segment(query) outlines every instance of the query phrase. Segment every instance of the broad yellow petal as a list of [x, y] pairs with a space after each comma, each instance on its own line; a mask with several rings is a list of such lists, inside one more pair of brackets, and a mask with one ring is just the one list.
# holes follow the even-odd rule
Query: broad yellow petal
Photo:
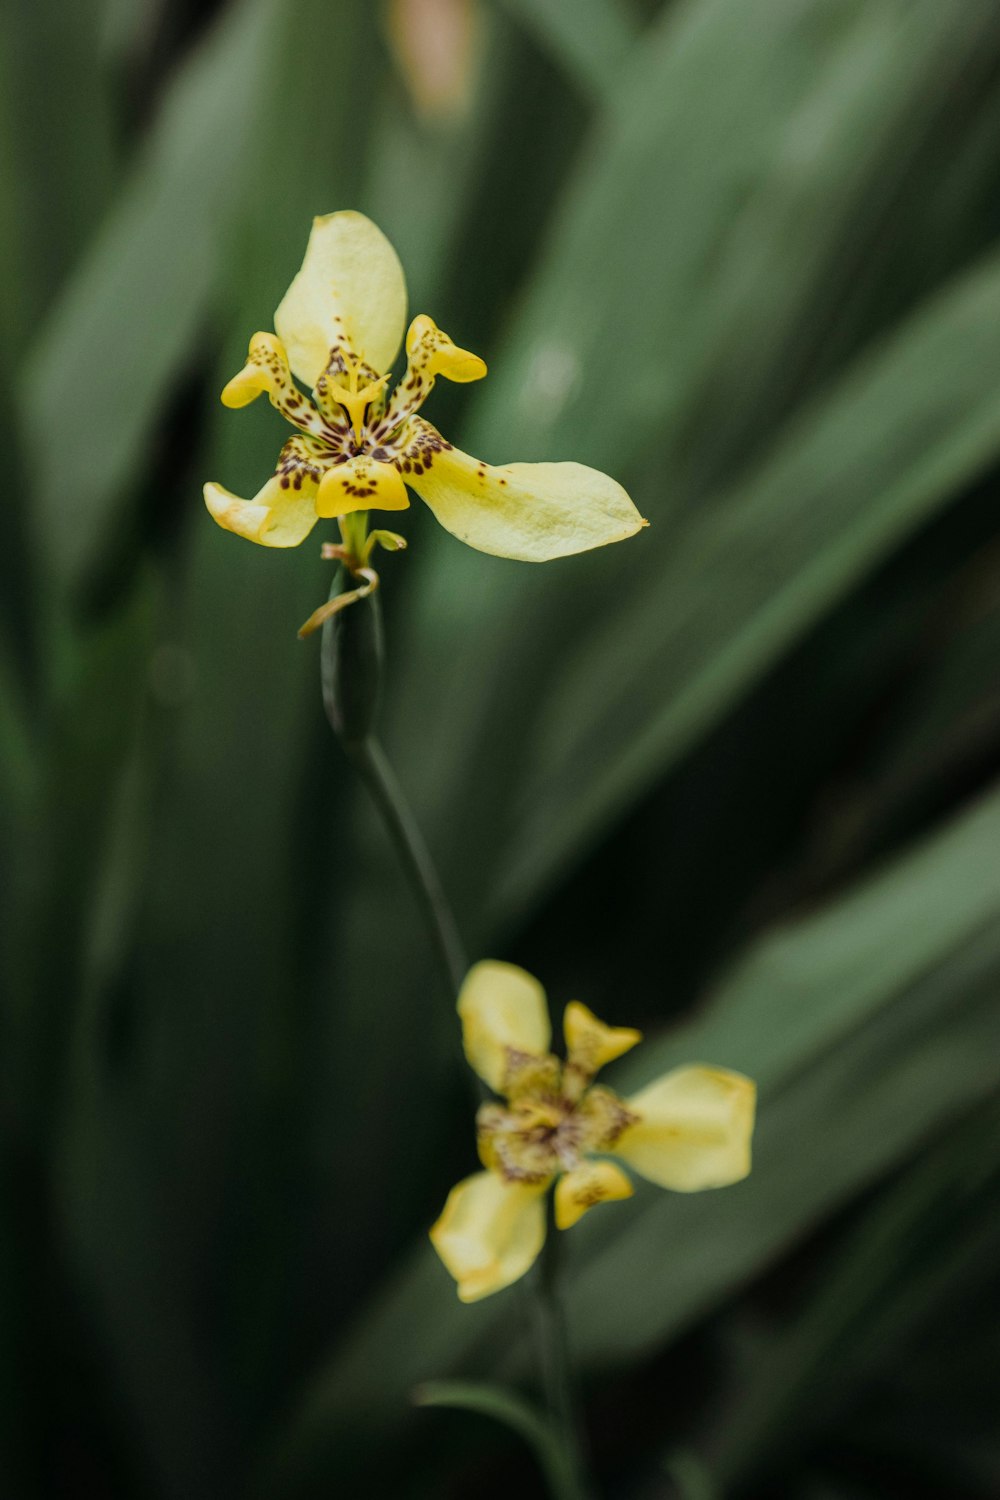
[[381, 374], [389, 369], [398, 353], [405, 326], [407, 297], [404, 274], [395, 250], [376, 225], [359, 212], [346, 211], [315, 218], [302, 266], [275, 312], [275, 329], [284, 343], [293, 373], [312, 388], [327, 364], [332, 350], [345, 348]]
[[497, 1174], [486, 1170], [461, 1181], [450, 1193], [441, 1216], [430, 1231], [430, 1238], [440, 1258], [457, 1283], [460, 1300], [470, 1303], [504, 1288], [521, 1277], [530, 1268], [543, 1246], [545, 1235], [544, 1193], [547, 1185], [508, 1184]]
[[638, 1118], [615, 1143], [613, 1152], [646, 1178], [666, 1188], [685, 1192], [729, 1185], [747, 1177], [751, 1166], [750, 1147], [754, 1121], [756, 1091], [754, 1083], [743, 1075], [723, 1069], [687, 1065], [670, 1072], [624, 1102], [628, 1110]]
[[204, 497], [208, 510], [219, 525], [225, 529], [261, 545], [283, 548], [299, 545], [314, 527], [318, 518], [315, 503], [317, 484], [314, 478], [304, 477], [298, 490], [289, 475], [273, 475], [252, 500], [242, 499], [214, 483], [204, 485]]
[[316, 500], [317, 513], [323, 517], [339, 516], [362, 510], [400, 510], [408, 508], [410, 503], [406, 489], [397, 471], [392, 465], [376, 461], [365, 455], [361, 455], [330, 468], [323, 474]]
[[573, 1000], [566, 1007], [564, 1014], [564, 1033], [569, 1061], [586, 1074], [592, 1076], [607, 1063], [621, 1056], [642, 1040], [642, 1032], [632, 1028], [612, 1028], [604, 1024], [584, 1004]]
[[539, 562], [592, 549], [632, 536], [646, 524], [624, 489], [610, 477], [577, 463], [515, 463], [494, 468], [446, 444], [430, 423], [414, 418], [415, 439], [403, 464], [404, 478], [432, 510], [438, 521], [459, 539], [481, 551], [514, 559]]
[[571, 1228], [590, 1208], [601, 1202], [621, 1200], [632, 1196], [634, 1189], [626, 1173], [614, 1163], [603, 1161], [587, 1161], [561, 1177], [556, 1184], [554, 1199], [555, 1222], [558, 1229]]
[[495, 1092], [503, 1092], [508, 1071], [525, 1057], [537, 1057], [547, 1053], [551, 1038], [551, 1030], [544, 990], [538, 981], [521, 968], [507, 963], [487, 960], [476, 964], [468, 973], [458, 998], [458, 1011], [462, 1023], [465, 1054], [470, 1065]]

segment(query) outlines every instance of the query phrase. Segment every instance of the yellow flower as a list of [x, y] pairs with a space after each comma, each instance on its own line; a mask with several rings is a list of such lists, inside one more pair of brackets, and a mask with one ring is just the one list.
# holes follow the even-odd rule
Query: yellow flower
[[455, 1186], [429, 1236], [466, 1302], [476, 1301], [511, 1284], [529, 1269], [542, 1248], [546, 1232], [545, 1193], [555, 1181], [554, 1218], [558, 1229], [571, 1228], [594, 1204], [630, 1197], [633, 1185], [615, 1157], [652, 1182], [675, 1191], [690, 1192], [732, 1184], [748, 1176], [756, 1094], [754, 1082], [736, 1072], [703, 1066], [681, 1066], [625, 1100], [593, 1081], [598, 1070], [642, 1040], [637, 1030], [607, 1027], [579, 1002], [571, 1002], [564, 1011], [565, 1062], [548, 1053], [551, 1036], [545, 993], [536, 979], [515, 966], [487, 960], [472, 968], [458, 999], [466, 1058], [481, 1078], [507, 1101], [482, 1104], [477, 1115], [479, 1153], [485, 1169]]
[[[357, 212], [339, 212], [315, 219], [302, 266], [274, 314], [276, 333], [258, 332], [251, 340], [246, 364], [221, 392], [224, 405], [241, 408], [263, 393], [297, 430], [281, 450], [276, 471], [252, 500], [241, 499], [213, 482], [204, 487], [206, 506], [220, 526], [261, 545], [286, 548], [302, 542], [319, 519], [374, 509], [396, 511], [409, 507], [408, 486], [421, 497], [446, 529], [480, 551], [530, 561], [542, 561], [625, 539], [645, 524], [623, 488], [604, 474], [576, 463], [521, 463], [492, 467], [454, 448], [418, 412], [440, 376], [459, 383], [479, 380], [487, 371], [479, 356], [459, 348], [423, 313], [414, 319], [406, 335], [407, 370], [390, 395], [388, 372], [399, 350], [406, 318], [406, 289], [402, 267], [389, 241], [371, 221]], [[295, 380], [312, 389], [310, 400]]]

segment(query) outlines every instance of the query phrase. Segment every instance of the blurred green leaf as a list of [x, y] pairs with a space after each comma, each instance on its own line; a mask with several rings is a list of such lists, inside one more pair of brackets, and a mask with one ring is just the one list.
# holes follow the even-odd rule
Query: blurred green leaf
[[[498, 896], [502, 911], [525, 902], [580, 846], [679, 757], [813, 621], [895, 545], [983, 470], [1000, 449], [1000, 255], [979, 267], [802, 415], [765, 465], [685, 528], [656, 578], [639, 584], [552, 687], [530, 746], [530, 769], [522, 780], [520, 813]], [[649, 685], [656, 682], [658, 701], [650, 705]]]
[[[452, 541], [418, 533], [410, 559], [422, 575], [406, 630], [422, 644], [399, 672], [393, 724], [427, 723], [418, 741], [399, 739], [421, 812], [448, 837], [446, 872], [466, 895], [468, 921], [519, 916], [614, 815], [623, 811], [879, 558], [988, 462], [996, 450], [996, 266], [988, 262], [852, 365], [852, 345], [841, 348], [842, 379], [813, 391], [808, 374], [824, 352], [843, 286], [883, 221], [885, 175], [921, 148], [920, 120], [950, 96], [956, 72], [997, 54], [1000, 26], [982, 9], [951, 15], [925, 0], [903, 12], [895, 3], [787, 6], [772, 0], [706, 4], [668, 7], [629, 67], [620, 117], [594, 125], [517, 318], [477, 402], [467, 447], [485, 457], [583, 458], [630, 481], [652, 528], [620, 547], [529, 573], [513, 564], [456, 555]], [[880, 252], [891, 275], [896, 242]], [[479, 794], [484, 775], [496, 789], [489, 800]], [[766, 510], [775, 532], [756, 530]], [[813, 403], [788, 421], [807, 392]], [[923, 197], [919, 175], [904, 185]]]
[[[340, 123], [364, 116], [372, 22], [355, 8], [312, 0], [289, 13], [271, 5], [227, 12], [229, 24], [242, 23], [242, 47], [220, 43], [202, 77], [240, 95], [236, 117], [282, 118], [257, 146], [251, 180], [226, 185], [219, 207], [240, 220], [226, 268], [215, 258], [211, 301], [220, 314], [207, 343], [213, 369], [208, 441], [166, 475], [183, 518], [177, 567], [146, 668], [150, 702], [143, 765], [114, 808], [120, 819], [97, 880], [88, 955], [93, 992], [84, 996], [93, 1034], [77, 1036], [77, 1072], [63, 1100], [56, 1168], [58, 1231], [116, 1387], [123, 1391], [138, 1464], [150, 1485], [182, 1500], [206, 1499], [242, 1485], [246, 1431], [274, 1386], [282, 1385], [281, 1357], [302, 1273], [272, 1279], [265, 1268], [278, 1245], [299, 1266], [305, 1194], [322, 1190], [282, 1150], [288, 1133], [304, 1144], [312, 1110], [325, 1107], [329, 1079], [311, 1096], [311, 1059], [321, 1047], [300, 993], [302, 916], [329, 870], [296, 851], [296, 836], [327, 819], [348, 776], [323, 720], [316, 646], [298, 641], [295, 630], [330, 585], [316, 548], [270, 553], [221, 532], [204, 510], [199, 485], [209, 476], [250, 493], [272, 469], [285, 433], [272, 409], [224, 412], [214, 394], [241, 360], [251, 332], [266, 325], [302, 253], [313, 214], [354, 200], [361, 155], [342, 161]], [[348, 81], [326, 108], [324, 141], [315, 140], [316, 110], [336, 55]], [[322, 757], [322, 783], [315, 798], [302, 794], [303, 770], [311, 744]], [[212, 1286], [214, 1336], [206, 1337], [198, 1286]], [[325, 995], [323, 1020], [337, 1008]], [[256, 78], [258, 97], [242, 98]], [[209, 204], [205, 232], [217, 222]]]
[[1000, 1240], [1000, 1208], [996, 1203], [1000, 1157], [996, 1146], [1000, 1116], [996, 1101], [990, 1101], [944, 1140], [917, 1157], [899, 1182], [888, 1186], [841, 1245], [822, 1261], [806, 1301], [792, 1310], [777, 1335], [759, 1341], [752, 1355], [756, 1376], [712, 1438], [710, 1471], [723, 1489], [807, 1445], [811, 1432], [834, 1424], [841, 1405], [869, 1379], [901, 1358], [923, 1322], [957, 1300], [995, 1263]]
[[552, 1496], [557, 1500], [563, 1497], [572, 1500], [578, 1493], [560, 1444], [547, 1423], [525, 1399], [502, 1386], [466, 1381], [429, 1381], [418, 1387], [413, 1394], [414, 1405], [425, 1407], [444, 1407], [473, 1412], [490, 1417], [516, 1433], [532, 1450], [547, 1480]]
[[501, 5], [527, 29], [533, 33], [540, 44], [549, 49], [586, 93], [598, 100], [613, 102], [617, 91], [616, 74], [639, 38], [639, 28], [623, 0], [524, 0], [497, 0]]
[[61, 595], [79, 584], [110, 539], [110, 529], [128, 501], [126, 487], [142, 463], [144, 445], [197, 339], [223, 267], [237, 209], [251, 181], [254, 132], [260, 128], [267, 94], [264, 86], [283, 0], [244, 0], [225, 12], [212, 34], [183, 65], [164, 102], [151, 135], [99, 236], [45, 322], [25, 373], [21, 407], [25, 446], [33, 454], [37, 489], [35, 515], [39, 550]]
[[58, 0], [33, 0], [33, 4], [5, 6], [0, 38], [0, 274], [8, 291], [0, 307], [0, 334], [4, 347], [21, 358], [23, 347], [92, 232], [112, 193], [117, 155], [114, 139], [115, 118], [106, 74], [100, 65], [101, 11], [105, 0], [79, 0], [68, 8]]

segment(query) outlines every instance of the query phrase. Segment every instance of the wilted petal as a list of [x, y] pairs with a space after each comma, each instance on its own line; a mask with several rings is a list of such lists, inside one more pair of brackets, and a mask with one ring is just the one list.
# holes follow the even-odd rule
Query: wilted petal
[[532, 1265], [544, 1243], [545, 1223], [543, 1196], [547, 1185], [509, 1184], [496, 1174], [485, 1170], [462, 1181], [451, 1191], [442, 1214], [429, 1233], [438, 1255], [458, 1284], [458, 1295], [463, 1302], [471, 1302], [498, 1291], [520, 1278]]
[[275, 328], [286, 346], [291, 368], [298, 378], [312, 388], [327, 364], [332, 349], [345, 348], [381, 374], [390, 368], [400, 347], [405, 324], [407, 296], [403, 269], [391, 244], [373, 222], [356, 211], [342, 211], [314, 219], [303, 263], [275, 313]]
[[671, 1071], [623, 1103], [636, 1118], [614, 1145], [614, 1152], [647, 1179], [675, 1191], [693, 1191], [729, 1185], [746, 1177], [751, 1169], [750, 1146], [754, 1121], [756, 1090], [752, 1080], [729, 1070], [699, 1066], [687, 1066]]
[[486, 960], [474, 965], [465, 979], [458, 1000], [458, 1010], [462, 1023], [465, 1054], [470, 1065], [489, 1086], [502, 1093], [510, 1063], [524, 1057], [537, 1057], [547, 1053], [552, 1035], [544, 989], [535, 978], [519, 967], [503, 962]]
[[484, 552], [520, 560], [540, 562], [580, 552], [625, 539], [646, 525], [626, 492], [616, 481], [596, 470], [574, 463], [519, 463], [492, 467], [448, 445], [430, 424], [414, 418], [415, 439], [407, 453], [403, 477], [431, 509], [440, 523], [460, 540]]

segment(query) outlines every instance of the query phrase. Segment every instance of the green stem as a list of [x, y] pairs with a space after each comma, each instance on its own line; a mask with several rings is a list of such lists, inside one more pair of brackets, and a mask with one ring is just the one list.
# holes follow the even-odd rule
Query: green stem
[[573, 1378], [565, 1312], [559, 1291], [560, 1233], [555, 1226], [551, 1194], [547, 1209], [547, 1232], [536, 1273], [535, 1294], [535, 1317], [536, 1339], [546, 1402], [565, 1461], [568, 1494], [572, 1500], [594, 1500], [595, 1493], [589, 1479], [584, 1437]]
[[[330, 723], [374, 801], [425, 920], [451, 1004], [455, 1003], [469, 967], [455, 920], [422, 833], [372, 727], [377, 711], [383, 659], [380, 610], [377, 595], [357, 602], [326, 621], [323, 627], [323, 693]], [[536, 1279], [536, 1327], [553, 1443], [560, 1460], [548, 1472], [555, 1500], [592, 1500], [576, 1411], [563, 1312], [557, 1291], [558, 1232], [553, 1224], [550, 1199], [548, 1233]], [[345, 529], [345, 544], [358, 542], [355, 533]], [[477, 1103], [486, 1096], [485, 1088], [477, 1089]], [[334, 581], [334, 594], [340, 587], [339, 579]]]
[[452, 997], [456, 999], [468, 969], [468, 964], [456, 923], [426, 844], [393, 771], [378, 740], [370, 734], [365, 740], [343, 745], [376, 805], [426, 922], [446, 987]]

